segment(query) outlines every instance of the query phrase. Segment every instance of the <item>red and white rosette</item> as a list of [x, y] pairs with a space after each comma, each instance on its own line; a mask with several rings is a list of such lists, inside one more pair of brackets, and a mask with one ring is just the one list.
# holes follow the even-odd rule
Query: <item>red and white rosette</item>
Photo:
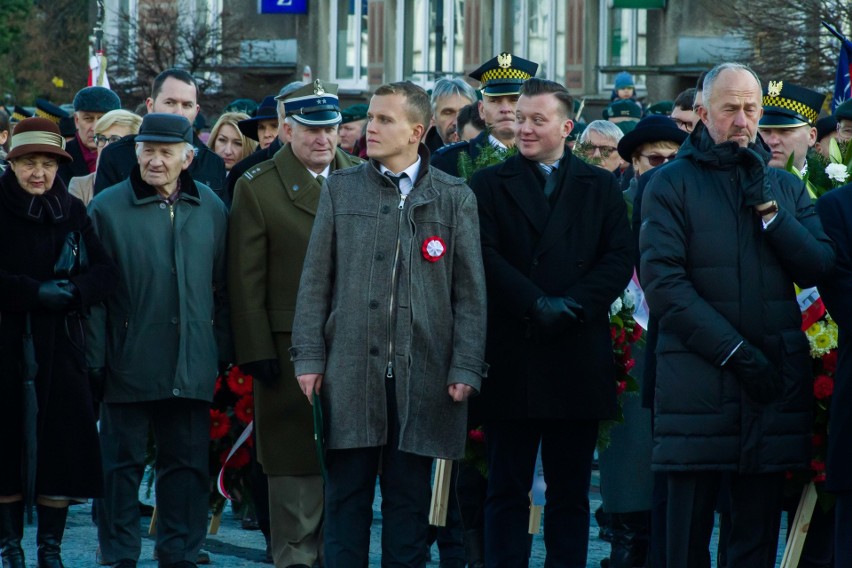
[[425, 239], [421, 248], [423, 256], [428, 262], [436, 262], [443, 257], [446, 251], [446, 245], [443, 239], [438, 236], [430, 236]]

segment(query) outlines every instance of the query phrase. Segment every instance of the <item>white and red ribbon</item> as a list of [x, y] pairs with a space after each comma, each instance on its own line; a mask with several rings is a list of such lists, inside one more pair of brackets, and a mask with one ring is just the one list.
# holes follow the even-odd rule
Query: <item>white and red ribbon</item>
[[232, 499], [225, 486], [224, 479], [225, 470], [228, 462], [242, 445], [245, 443], [250, 436], [253, 430], [253, 420], [246, 427], [234, 444], [227, 456], [218, 474], [217, 485], [218, 492], [227, 500], [231, 501]]

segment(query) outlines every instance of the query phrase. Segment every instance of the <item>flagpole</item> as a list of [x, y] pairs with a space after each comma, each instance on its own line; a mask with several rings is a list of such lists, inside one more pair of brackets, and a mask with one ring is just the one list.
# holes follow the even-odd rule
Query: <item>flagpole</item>
[[821, 24], [833, 35], [841, 41], [841, 42], [848, 43], [849, 41], [845, 36], [830, 24], [823, 20], [821, 20]]

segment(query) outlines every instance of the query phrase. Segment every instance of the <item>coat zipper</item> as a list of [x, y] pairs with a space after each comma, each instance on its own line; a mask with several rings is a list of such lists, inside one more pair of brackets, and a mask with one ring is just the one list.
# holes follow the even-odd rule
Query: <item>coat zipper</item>
[[393, 363], [393, 351], [395, 327], [395, 311], [394, 307], [395, 301], [395, 295], [397, 284], [397, 276], [400, 252], [401, 248], [400, 227], [403, 220], [403, 214], [404, 206], [407, 195], [400, 192], [400, 201], [398, 207], [399, 213], [397, 231], [397, 240], [392, 270], [391, 287], [389, 298], [388, 327], [388, 360], [386, 374], [386, 378], [394, 378]]

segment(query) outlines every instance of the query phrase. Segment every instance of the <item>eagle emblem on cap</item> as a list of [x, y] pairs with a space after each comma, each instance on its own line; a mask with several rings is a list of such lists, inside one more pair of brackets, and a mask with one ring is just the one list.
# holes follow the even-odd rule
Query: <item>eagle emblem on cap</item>
[[767, 94], [771, 97], [775, 97], [779, 96], [783, 87], [783, 81], [770, 81], [767, 88]]
[[497, 55], [498, 66], [501, 68], [510, 68], [512, 63], [512, 55], [509, 53], [502, 53]]
[[314, 83], [314, 93], [316, 96], [320, 96], [325, 94], [325, 91], [323, 87], [320, 79], [316, 79]]

